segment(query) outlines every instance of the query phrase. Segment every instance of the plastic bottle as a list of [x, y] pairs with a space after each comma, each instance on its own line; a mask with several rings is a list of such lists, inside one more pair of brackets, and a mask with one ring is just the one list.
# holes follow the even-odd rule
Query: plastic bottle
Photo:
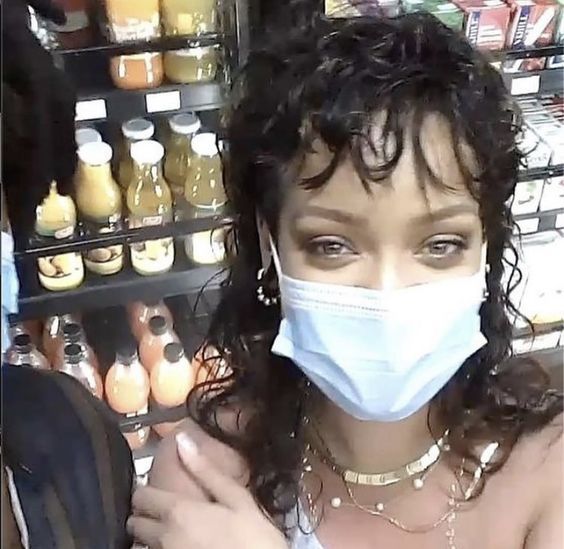
[[151, 121], [141, 118], [137, 118], [124, 122], [121, 127], [121, 130], [123, 138], [120, 150], [119, 161], [117, 168], [117, 178], [120, 186], [123, 192], [127, 192], [133, 173], [133, 161], [131, 157], [131, 144], [152, 138], [155, 132], [155, 126]]
[[162, 359], [165, 346], [170, 343], [174, 342], [178, 342], [178, 338], [163, 316], [155, 316], [150, 319], [148, 327], [150, 328], [141, 341], [139, 349], [139, 354], [141, 362], [150, 374], [154, 365]]
[[97, 370], [88, 359], [81, 346], [77, 344], [69, 344], [64, 349], [64, 361], [59, 371], [60, 371], [75, 378], [91, 392], [95, 396], [101, 400], [103, 396], [103, 385], [102, 380]]
[[50, 369], [50, 365], [47, 359], [35, 346], [32, 342], [30, 335], [25, 333], [20, 333], [13, 338], [13, 342], [9, 349], [6, 351], [5, 358], [5, 363], [15, 366], [28, 366], [33, 368], [46, 370]]
[[64, 360], [64, 350], [67, 345], [75, 344], [79, 345], [92, 365], [99, 371], [99, 364], [96, 356], [92, 348], [87, 342], [86, 337], [82, 328], [78, 323], [71, 322], [64, 325], [62, 332], [62, 341], [58, 348], [57, 348], [53, 362], [53, 368], [58, 370], [63, 366]]
[[[118, 350], [114, 364], [109, 369], [105, 382], [106, 399], [113, 410], [128, 417], [134, 417], [148, 412], [148, 402], [150, 391], [150, 380], [147, 372], [139, 360], [136, 348], [133, 342], [127, 342]], [[133, 432], [125, 432], [124, 435], [133, 450], [141, 448], [145, 445], [150, 433], [150, 427], [145, 427]]]
[[58, 349], [63, 343], [62, 335], [64, 327], [67, 323], [79, 323], [79, 317], [74, 314], [65, 314], [63, 315], [57, 315], [49, 317], [46, 320], [43, 327], [42, 346], [43, 353], [52, 364], [55, 361]]
[[165, 304], [161, 301], [150, 301], [140, 302], [141, 301], [132, 303], [127, 307], [131, 331], [138, 342], [142, 340], [144, 335], [148, 332], [148, 325], [151, 318], [157, 316], [163, 316], [167, 321], [169, 327], [173, 328], [173, 320], [171, 312]]

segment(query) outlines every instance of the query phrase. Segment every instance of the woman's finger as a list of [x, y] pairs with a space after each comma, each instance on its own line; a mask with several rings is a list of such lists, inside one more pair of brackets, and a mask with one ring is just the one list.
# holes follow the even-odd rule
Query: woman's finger
[[132, 496], [132, 506], [134, 514], [157, 519], [162, 519], [166, 518], [167, 511], [171, 508], [176, 500], [176, 495], [172, 493], [154, 488], [149, 486], [137, 488]]
[[237, 481], [222, 472], [203, 454], [199, 450], [197, 446], [191, 438], [185, 432], [181, 432], [176, 435], [178, 454], [181, 461], [188, 471], [201, 487], [207, 491], [217, 502], [234, 510], [243, 509], [253, 502], [246, 489], [241, 486]]
[[164, 528], [163, 524], [156, 520], [143, 517], [131, 516], [127, 522], [127, 531], [133, 538], [137, 542], [150, 548], [158, 547], [164, 533]]

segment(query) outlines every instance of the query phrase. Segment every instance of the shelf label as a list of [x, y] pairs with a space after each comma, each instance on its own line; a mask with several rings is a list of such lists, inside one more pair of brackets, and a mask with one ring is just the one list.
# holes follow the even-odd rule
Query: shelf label
[[564, 213], [561, 213], [556, 216], [555, 224], [555, 228], [557, 229], [564, 228]]
[[181, 102], [180, 91], [176, 90], [175, 91], [152, 93], [146, 95], [146, 109], [148, 113], [154, 113], [168, 111], [179, 110], [181, 106]]
[[539, 92], [540, 86], [540, 75], [532, 75], [532, 76], [513, 78], [511, 82], [511, 95], [517, 95], [534, 94]]
[[107, 117], [106, 103], [104, 99], [96, 99], [92, 100], [77, 101], [76, 110], [75, 120], [78, 121], [104, 119]]
[[539, 227], [540, 219], [538, 218], [530, 218], [532, 219], [518, 220], [516, 222], [520, 229], [522, 234], [528, 234], [537, 232]]

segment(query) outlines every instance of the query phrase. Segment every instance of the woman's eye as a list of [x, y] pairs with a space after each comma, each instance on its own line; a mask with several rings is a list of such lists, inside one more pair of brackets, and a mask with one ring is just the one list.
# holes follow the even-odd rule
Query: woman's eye
[[467, 249], [467, 245], [464, 240], [454, 239], [442, 239], [429, 242], [423, 248], [423, 254], [430, 256], [434, 259], [439, 259], [448, 258], [460, 254], [463, 250]]
[[325, 257], [333, 257], [347, 255], [354, 253], [350, 246], [343, 242], [334, 240], [313, 240], [308, 245], [308, 253], [318, 256]]

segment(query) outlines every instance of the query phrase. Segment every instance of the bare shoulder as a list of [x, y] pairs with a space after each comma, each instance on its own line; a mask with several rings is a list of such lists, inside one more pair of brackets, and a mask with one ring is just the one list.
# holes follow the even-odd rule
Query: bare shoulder
[[[149, 483], [153, 486], [161, 489], [179, 492], [190, 492], [193, 484], [179, 460], [175, 437], [178, 432], [185, 432], [195, 443], [198, 447], [199, 451], [206, 455], [217, 467], [233, 478], [244, 481], [246, 477], [246, 467], [243, 459], [234, 449], [208, 435], [193, 419], [186, 419], [176, 427], [174, 431], [164, 438], [158, 448], [149, 477]], [[221, 413], [219, 420], [223, 428], [237, 430], [237, 413], [230, 411]]]

